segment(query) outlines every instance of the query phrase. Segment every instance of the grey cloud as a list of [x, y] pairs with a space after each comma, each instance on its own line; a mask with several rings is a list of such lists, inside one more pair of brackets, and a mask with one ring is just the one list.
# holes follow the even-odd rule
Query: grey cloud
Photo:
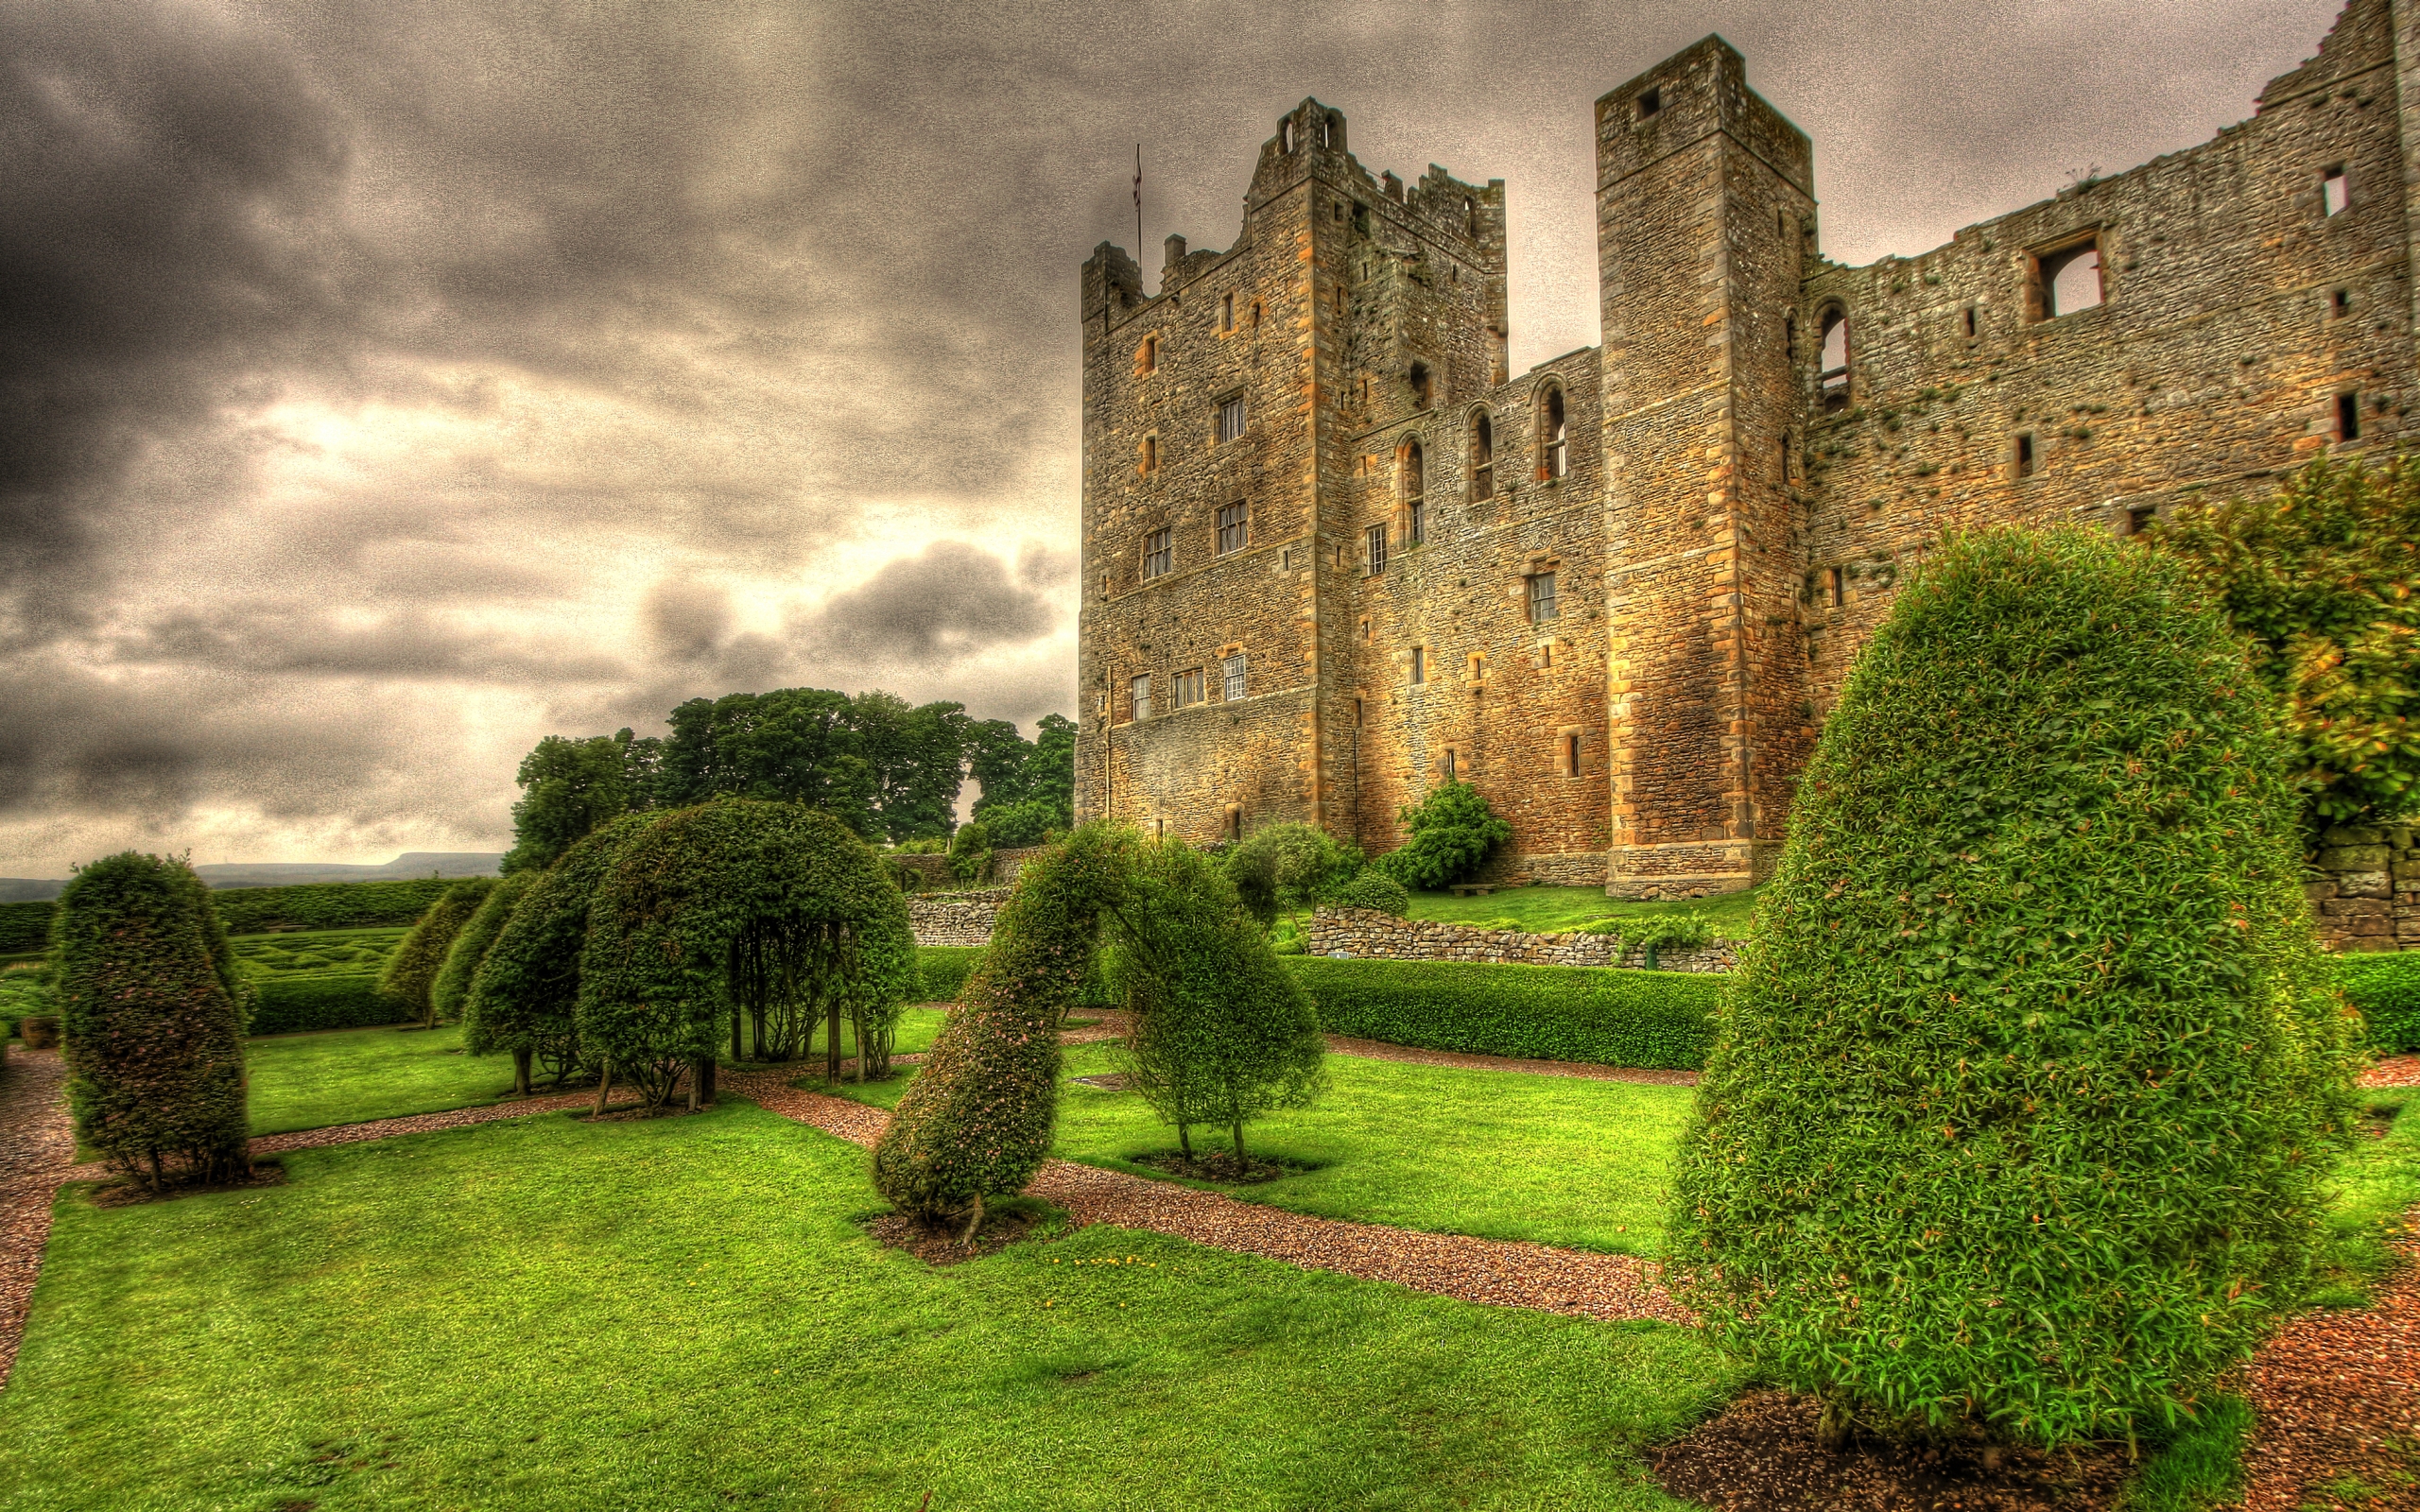
[[348, 620], [319, 605], [224, 605], [172, 613], [114, 643], [116, 661], [137, 664], [182, 664], [246, 673], [514, 683], [615, 680], [629, 676], [629, 665], [617, 659], [527, 638], [510, 639], [417, 609], [402, 609], [370, 620]]
[[643, 624], [658, 653], [677, 662], [693, 662], [717, 653], [729, 636], [735, 613], [729, 591], [716, 586], [668, 578], [652, 587], [642, 606]]
[[832, 595], [793, 634], [819, 658], [859, 667], [918, 667], [960, 661], [994, 647], [1023, 645], [1050, 632], [1060, 617], [1048, 595], [1014, 579], [1002, 559], [965, 542], [942, 540], [917, 556], [888, 562], [861, 586]]

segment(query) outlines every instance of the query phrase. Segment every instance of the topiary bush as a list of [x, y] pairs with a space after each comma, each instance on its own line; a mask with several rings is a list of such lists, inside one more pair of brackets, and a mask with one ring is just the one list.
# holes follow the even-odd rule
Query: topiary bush
[[462, 1017], [475, 973], [510, 916], [541, 873], [525, 869], [508, 876], [490, 888], [452, 940], [428, 992], [433, 1020], [452, 1022]]
[[2372, 1045], [2382, 1054], [2420, 1053], [2420, 951], [2339, 956], [2339, 974], [2344, 995], [2360, 1012]]
[[155, 1191], [174, 1177], [211, 1181], [233, 1179], [250, 1168], [243, 1043], [245, 990], [205, 886], [183, 862], [129, 851], [87, 865], [68, 883], [59, 902], [53, 936], [61, 1034], [70, 1073], [67, 1091], [78, 1139], [131, 1182]]
[[921, 946], [916, 949], [917, 986], [920, 1001], [940, 1003], [954, 1002], [980, 960], [986, 947], [942, 947]]
[[589, 918], [596, 895], [620, 847], [657, 817], [652, 814], [633, 814], [611, 819], [577, 842], [542, 874], [509, 918], [475, 974], [464, 1006], [464, 1047], [472, 1055], [510, 1053], [514, 1059], [516, 1091], [529, 1092], [534, 1067], [547, 1072], [558, 1089], [594, 1057], [582, 1057], [576, 1016]]
[[1285, 958], [1285, 966], [1308, 992], [1323, 1030], [1391, 1043], [1472, 1054], [1582, 1062], [1648, 1069], [1698, 1069], [1703, 1065], [1725, 980], [1713, 974], [1593, 968], [1382, 960], [1348, 960], [1305, 956]]
[[1048, 1154], [1057, 1106], [1060, 1054], [1056, 1026], [1080, 990], [1100, 935], [1103, 911], [1126, 901], [1138, 837], [1107, 824], [1093, 823], [1023, 864], [1014, 889], [996, 918], [991, 943], [900, 1103], [873, 1157], [875, 1184], [895, 1207], [927, 1224], [959, 1223], [970, 1240], [980, 1226], [985, 1196], [1016, 1194], [1031, 1179]]
[[[665, 816], [626, 841], [597, 895], [581, 968], [579, 1022], [581, 1040], [639, 1089], [650, 1107], [662, 1107], [688, 1070], [709, 1076], [718, 1026], [728, 1016], [736, 1057], [743, 1019], [754, 1024], [762, 1056], [769, 1029], [778, 1046], [801, 1039], [788, 1024], [828, 1021], [828, 1075], [839, 1075], [840, 1021], [852, 1021], [859, 1047], [858, 1078], [886, 1073], [890, 1039], [916, 970], [906, 903], [885, 863], [839, 819], [804, 804], [722, 799]], [[691, 1082], [693, 1106], [705, 1089]]]
[[2300, 877], [2295, 795], [2269, 698], [2221, 619], [2170, 559], [2097, 533], [2002, 531], [1954, 539], [1930, 558], [1856, 664], [1797, 790], [1785, 849], [1733, 980], [1677, 1164], [1668, 1235], [1673, 1283], [1718, 1339], [1790, 1390], [1821, 1395], [1827, 1440], [1863, 1424], [1895, 1435], [1969, 1435], [2046, 1445], [2126, 1436], [2191, 1413], [2301, 1294], [2326, 1197], [2326, 1172], [2352, 1111], [2350, 1024], [2314, 945]]
[[1375, 858], [1372, 863], [1410, 888], [1433, 890], [1445, 887], [1475, 873], [1495, 848], [1513, 837], [1511, 823], [1494, 815], [1484, 796], [1469, 782], [1449, 781], [1433, 787], [1420, 804], [1403, 806], [1398, 816], [1409, 834], [1403, 847]]
[[379, 990], [377, 975], [360, 972], [284, 972], [263, 977], [252, 984], [258, 996], [248, 1032], [254, 1037], [392, 1024], [406, 1022], [400, 1005]]
[[1336, 891], [1334, 901], [1338, 906], [1373, 910], [1399, 918], [1407, 917], [1410, 903], [1410, 893], [1400, 882], [1374, 868], [1366, 868]]
[[401, 1019], [418, 1019], [432, 1029], [438, 1021], [432, 989], [454, 940], [497, 884], [495, 880], [481, 878], [453, 884], [414, 924], [389, 956], [379, 977], [379, 990], [397, 1005]]

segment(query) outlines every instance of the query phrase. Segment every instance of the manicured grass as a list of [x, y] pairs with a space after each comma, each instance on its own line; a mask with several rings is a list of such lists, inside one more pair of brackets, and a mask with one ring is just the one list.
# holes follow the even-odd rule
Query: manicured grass
[[[498, 1101], [510, 1095], [512, 1074], [510, 1057], [474, 1057], [460, 1051], [460, 1025], [442, 1025], [433, 1031], [389, 1026], [252, 1040], [246, 1046], [252, 1133], [259, 1135], [453, 1109]], [[939, 1007], [911, 1007], [904, 1011], [893, 1052], [906, 1053], [928, 1047], [945, 1013]], [[843, 1027], [843, 1051], [855, 1055], [854, 1036]]]
[[1630, 902], [1609, 899], [1600, 888], [1582, 886], [1509, 887], [1489, 895], [1459, 898], [1448, 892], [1414, 892], [1409, 917], [1543, 933], [1573, 931], [1591, 921], [1605, 919], [1642, 919], [1693, 911], [1707, 917], [1717, 936], [1733, 937], [1745, 935], [1757, 895], [1754, 891], [1676, 902]]
[[[1248, 1150], [1317, 1168], [1234, 1192], [1239, 1197], [1316, 1215], [1650, 1256], [1660, 1239], [1665, 1172], [1691, 1095], [1688, 1089], [1433, 1067], [1330, 1056], [1328, 1092], [1310, 1108], [1271, 1115], [1247, 1127]], [[1055, 1152], [1063, 1158], [1169, 1180], [1132, 1158], [1177, 1148], [1175, 1129], [1159, 1124], [1139, 1094], [1069, 1083], [1063, 1083]], [[1116, 1071], [1116, 1047], [1093, 1044], [1068, 1047], [1067, 1077]], [[839, 1091], [882, 1106], [894, 1106], [908, 1077]], [[1225, 1130], [1194, 1129], [1196, 1150], [1228, 1148]]]
[[2329, 1211], [2319, 1275], [2308, 1300], [2318, 1306], [2343, 1307], [2362, 1306], [2372, 1286], [2395, 1263], [2390, 1243], [2400, 1228], [2403, 1215], [2420, 1202], [2420, 1112], [2411, 1111], [2417, 1097], [2408, 1089], [2368, 1092], [2362, 1130], [2339, 1173], [2337, 1199]]
[[1739, 1376], [1685, 1330], [1477, 1307], [1104, 1227], [939, 1271], [869, 1241], [849, 1220], [877, 1207], [859, 1150], [733, 1100], [700, 1117], [593, 1125], [556, 1115], [287, 1156], [288, 1185], [103, 1211], [64, 1194], [17, 1372], [0, 1400], [0, 1479], [10, 1506], [40, 1511], [380, 1507], [915, 1509], [1576, 1507], [1679, 1510], [1643, 1477], [1637, 1448], [1672, 1435], [1737, 1389]]

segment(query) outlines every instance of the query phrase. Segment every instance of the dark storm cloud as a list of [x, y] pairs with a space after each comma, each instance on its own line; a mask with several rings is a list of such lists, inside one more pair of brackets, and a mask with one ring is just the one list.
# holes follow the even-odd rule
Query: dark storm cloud
[[962, 541], [939, 541], [918, 556], [889, 562], [861, 586], [832, 595], [797, 632], [817, 656], [861, 667], [913, 667], [959, 662], [995, 647], [1020, 645], [1048, 634], [1060, 617], [1049, 596], [1015, 579], [1002, 559]]

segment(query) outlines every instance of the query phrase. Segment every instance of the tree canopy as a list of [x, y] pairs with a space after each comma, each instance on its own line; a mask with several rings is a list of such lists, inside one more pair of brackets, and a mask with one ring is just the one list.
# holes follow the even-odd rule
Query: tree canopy
[[523, 760], [516, 778], [524, 795], [512, 808], [516, 842], [499, 868], [505, 873], [543, 869], [598, 825], [634, 807], [644, 807], [659, 742], [634, 742], [631, 729], [620, 730], [614, 735], [579, 739], [552, 735], [544, 737]]

